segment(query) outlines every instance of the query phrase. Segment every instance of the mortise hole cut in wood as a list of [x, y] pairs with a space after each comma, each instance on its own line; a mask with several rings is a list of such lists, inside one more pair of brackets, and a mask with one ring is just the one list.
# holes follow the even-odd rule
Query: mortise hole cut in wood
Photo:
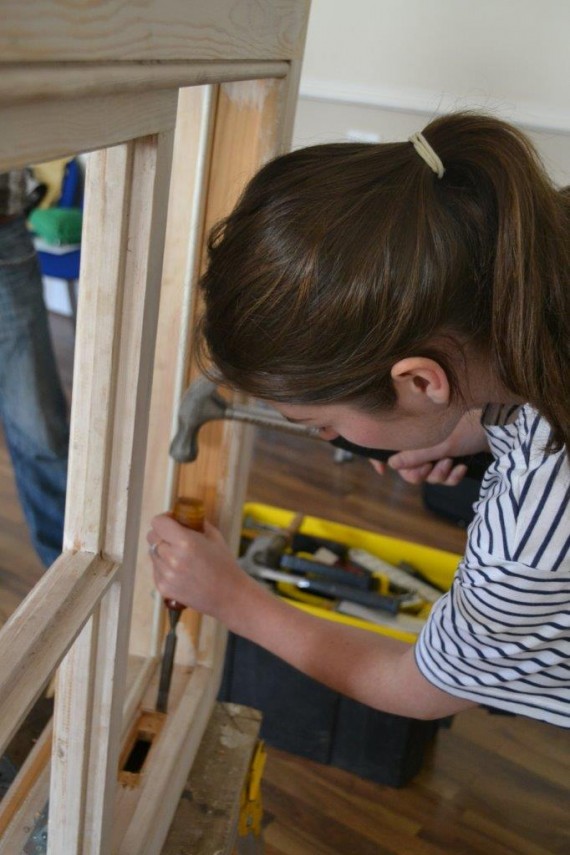
[[119, 783], [126, 787], [133, 788], [139, 785], [152, 749], [164, 725], [165, 714], [155, 711], [143, 711], [133, 727], [125, 743], [119, 766]]

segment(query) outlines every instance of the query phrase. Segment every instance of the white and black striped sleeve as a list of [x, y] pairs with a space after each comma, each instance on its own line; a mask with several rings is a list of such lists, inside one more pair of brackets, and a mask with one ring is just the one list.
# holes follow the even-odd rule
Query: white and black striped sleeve
[[457, 571], [452, 588], [436, 604], [415, 648], [417, 665], [427, 680], [449, 693], [495, 707], [570, 727], [570, 469], [567, 455], [563, 450], [549, 455], [545, 449], [550, 432], [547, 423], [527, 405], [510, 414], [500, 413], [499, 424], [487, 428], [495, 460], [484, 477], [475, 517], [470, 527], [466, 554]]

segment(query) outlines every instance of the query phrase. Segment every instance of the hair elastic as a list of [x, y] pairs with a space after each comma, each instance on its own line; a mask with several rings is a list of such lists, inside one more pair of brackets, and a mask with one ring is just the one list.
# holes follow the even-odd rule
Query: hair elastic
[[421, 132], [417, 132], [408, 138], [413, 145], [416, 151], [432, 170], [441, 179], [445, 173], [445, 169], [441, 160], [424, 136]]

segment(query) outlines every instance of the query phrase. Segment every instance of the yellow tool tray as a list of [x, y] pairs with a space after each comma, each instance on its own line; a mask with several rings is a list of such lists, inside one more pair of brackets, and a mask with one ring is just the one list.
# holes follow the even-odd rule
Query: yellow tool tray
[[[299, 531], [306, 534], [338, 541], [349, 547], [363, 549], [395, 566], [402, 561], [408, 562], [416, 567], [430, 581], [446, 590], [450, 587], [461, 556], [453, 553], [378, 534], [365, 530], [306, 515]], [[413, 643], [418, 636], [414, 633], [373, 624], [364, 620], [290, 599], [291, 604], [300, 609], [325, 619], [358, 627]], [[296, 512], [257, 503], [245, 503], [244, 508], [244, 519], [249, 516], [258, 523], [282, 528], [286, 528], [295, 516]]]

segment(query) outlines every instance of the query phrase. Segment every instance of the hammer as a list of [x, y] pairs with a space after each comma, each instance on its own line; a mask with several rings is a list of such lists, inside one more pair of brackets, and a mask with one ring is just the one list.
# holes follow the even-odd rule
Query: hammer
[[178, 429], [170, 447], [170, 454], [177, 462], [184, 463], [196, 460], [198, 453], [198, 433], [203, 424], [213, 420], [228, 419], [280, 430], [286, 432], [318, 439], [318, 428], [310, 427], [289, 422], [271, 407], [233, 405], [217, 393], [215, 383], [201, 376], [186, 391], [181, 402], [178, 415]]
[[[226, 400], [217, 392], [215, 383], [201, 376], [188, 388], [183, 397], [179, 409], [177, 430], [170, 447], [170, 454], [177, 462], [184, 463], [195, 461], [198, 454], [198, 433], [203, 424], [213, 420], [230, 419], [313, 439], [319, 439], [318, 428], [288, 421], [274, 409], [268, 406], [235, 405]], [[329, 442], [333, 446], [367, 458], [384, 462], [398, 451], [364, 447], [350, 442], [340, 436]], [[467, 465], [467, 476], [481, 479], [493, 458], [488, 454], [482, 453], [470, 456], [454, 458], [454, 465], [463, 464]]]

